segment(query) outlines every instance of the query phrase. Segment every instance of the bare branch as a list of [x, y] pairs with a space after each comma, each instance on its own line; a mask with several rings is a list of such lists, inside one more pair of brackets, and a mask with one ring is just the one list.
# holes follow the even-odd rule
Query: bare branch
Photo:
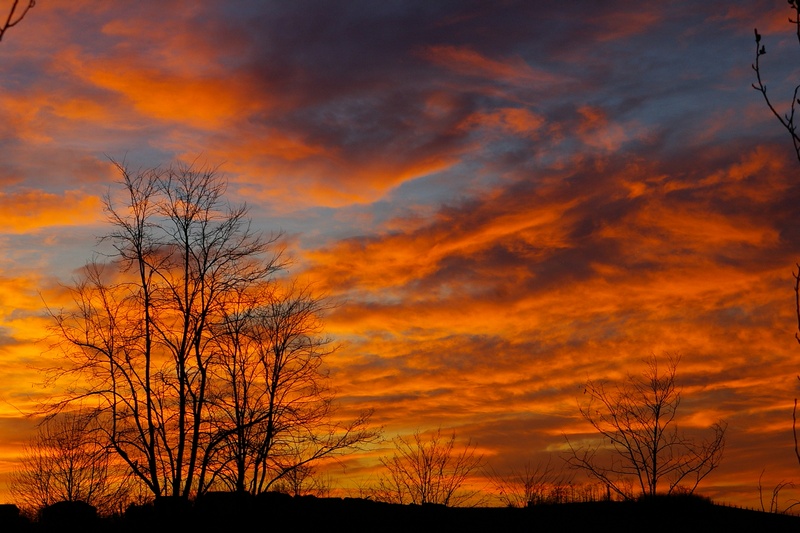
[[568, 462], [572, 467], [584, 470], [592, 477], [606, 485], [609, 490], [626, 499], [633, 497], [625, 480], [633, 479], [638, 484], [640, 495], [656, 495], [660, 490], [669, 494], [677, 490], [691, 493], [708, 474], [717, 468], [723, 454], [726, 424], [720, 421], [712, 426], [712, 439], [697, 442], [679, 431], [675, 418], [682, 397], [676, 383], [676, 370], [679, 359], [671, 357], [667, 360], [666, 370], [660, 368], [654, 355], [647, 362], [647, 370], [639, 377], [629, 376], [625, 382], [610, 389], [602, 382], [588, 381], [584, 390], [589, 399], [579, 408], [582, 415], [599, 434], [602, 442], [596, 446], [576, 448], [567, 438], [570, 454]]
[[103, 515], [121, 511], [131, 499], [135, 486], [133, 477], [122, 469], [122, 465], [109, 454], [102, 440], [96, 412], [87, 411], [77, 412], [73, 411], [45, 419], [23, 453], [19, 467], [12, 473], [10, 491], [22, 508], [35, 511], [59, 501], [83, 501], [96, 507]]
[[[796, 105], [800, 105], [800, 100], [797, 93], [800, 92], [800, 84], [795, 86], [788, 112], [782, 114], [778, 112], [767, 94], [767, 88], [762, 79], [760, 59], [766, 52], [765, 46], [761, 44], [762, 36], [755, 29], [756, 55], [752, 67], [756, 75], [756, 82], [752, 87], [761, 93], [769, 109], [778, 120], [783, 128], [789, 133], [798, 159], [800, 162], [800, 139], [794, 119], [795, 117]], [[795, 314], [797, 321], [797, 329], [795, 333], [795, 338], [800, 344], [800, 264], [796, 264], [798, 271], [793, 271], [795, 298]], [[788, 21], [795, 26], [795, 33], [800, 44], [800, 0], [789, 0], [789, 7], [794, 13], [793, 17], [789, 17]], [[795, 398], [792, 416], [792, 428], [795, 453], [800, 464], [800, 451], [798, 447], [798, 440], [796, 423], [797, 413], [797, 398]]]
[[763, 492], [762, 479], [765, 472], [762, 470], [758, 480], [758, 489], [760, 505], [762, 512], [766, 512], [782, 514], [787, 513], [800, 504], [800, 501], [795, 499], [789, 500], [782, 505], [780, 499], [780, 493], [786, 488], [794, 488], [794, 483], [785, 481], [778, 482], [773, 488], [771, 492], [769, 504], [765, 505]]
[[549, 458], [546, 462], [540, 462], [534, 465], [529, 461], [520, 469], [514, 469], [507, 475], [503, 476], [490, 468], [487, 473], [494, 490], [505, 506], [519, 508], [541, 504], [560, 503], [567, 486], [571, 486], [574, 476], [565, 472], [560, 468], [556, 469]]
[[6, 31], [10, 28], [17, 25], [23, 19], [30, 9], [35, 6], [35, 0], [28, 0], [21, 5], [19, 0], [13, 0], [13, 3], [4, 23], [0, 27], [0, 42]]
[[[761, 93], [768, 108], [772, 114], [776, 117], [783, 128], [787, 130], [791, 138], [797, 159], [800, 161], [800, 135], [797, 130], [797, 125], [795, 122], [796, 105], [800, 103], [798, 99], [798, 93], [800, 90], [800, 84], [794, 87], [792, 98], [790, 102], [788, 111], [783, 113], [778, 111], [767, 93], [767, 87], [762, 78], [761, 67], [760, 61], [762, 56], [766, 55], [766, 48], [762, 41], [762, 37], [755, 28], [755, 58], [752, 68], [756, 75], [756, 82], [751, 86]], [[795, 1], [789, 1], [790, 7], [795, 13], [794, 19], [790, 18], [789, 22], [795, 24], [798, 40], [800, 43], [800, 3]]]
[[394, 456], [380, 458], [386, 473], [380, 477], [377, 488], [372, 493], [376, 499], [393, 503], [438, 504], [449, 506], [464, 505], [474, 498], [478, 491], [463, 489], [469, 477], [483, 465], [482, 455], [476, 455], [476, 447], [470, 440], [460, 450], [456, 448], [456, 433], [444, 438], [440, 429], [426, 437], [420, 431], [416, 431], [410, 439], [398, 436], [393, 440], [395, 451]]
[[284, 265], [275, 235], [265, 236], [251, 230], [246, 206], [232, 206], [224, 200], [227, 183], [214, 168], [186, 165], [131, 171], [123, 163], [114, 163], [121, 176], [120, 191], [106, 196], [105, 207], [111, 230], [102, 240], [114, 249], [104, 260], [89, 263], [72, 289], [73, 306], [53, 313], [54, 329], [67, 362], [50, 376], [69, 382], [67, 397], [55, 402], [60, 408], [79, 401], [91, 401], [109, 423], [102, 425], [108, 445], [152, 494], [189, 497], [218, 486], [261, 493], [280, 479], [290, 477], [323, 458], [349, 452], [376, 438], [378, 431], [367, 428], [369, 411], [350, 423], [334, 423], [334, 399], [323, 363], [334, 348], [322, 331], [322, 317], [332, 304], [314, 294], [311, 286], [278, 283], [273, 275]]

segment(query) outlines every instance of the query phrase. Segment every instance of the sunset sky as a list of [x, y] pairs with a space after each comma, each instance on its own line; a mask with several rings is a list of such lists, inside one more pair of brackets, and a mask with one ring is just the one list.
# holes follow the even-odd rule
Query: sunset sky
[[[45, 305], [64, 305], [63, 292], [108, 230], [100, 199], [117, 181], [111, 158], [135, 168], [198, 161], [218, 167], [230, 182], [227, 197], [233, 204], [246, 201], [257, 229], [283, 233], [292, 275], [315, 283], [339, 305], [327, 318], [327, 331], [341, 347], [328, 361], [344, 416], [369, 407], [386, 437], [442, 427], [476, 443], [490, 465], [498, 471], [563, 452], [565, 434], [579, 441], [592, 433], [577, 409], [587, 379], [617, 379], [643, 370], [642, 360], [655, 353], [680, 355], [681, 426], [703, 428], [721, 418], [729, 423], [723, 466], [700, 486], [704, 495], [757, 507], [759, 474], [768, 490], [779, 481], [800, 480], [791, 434], [792, 401], [798, 393], [800, 346], [796, 343], [792, 270], [800, 259], [800, 167], [788, 137], [753, 88], [754, 26], [764, 35], [763, 71], [770, 94], [784, 107], [800, 77], [799, 47], [785, 1], [365, 1], [337, 2], [40, 0], [21, 23], [4, 34], [0, 50], [0, 501], [5, 498], [5, 478], [35, 422], [24, 416], [49, 394], [38, 371], [49, 359]], [[353, 481], [374, 475], [375, 451], [351, 458], [331, 473]]]

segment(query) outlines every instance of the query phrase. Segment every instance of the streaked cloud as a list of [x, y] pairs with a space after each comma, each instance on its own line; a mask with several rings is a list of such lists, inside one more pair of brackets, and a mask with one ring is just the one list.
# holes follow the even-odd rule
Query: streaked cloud
[[2, 233], [10, 232], [17, 233], [33, 231], [48, 226], [77, 225], [95, 222], [101, 215], [101, 202], [97, 196], [89, 196], [79, 191], [66, 191], [63, 196], [45, 192], [40, 190], [24, 190], [10, 194], [0, 193], [0, 209], [3, 213], [3, 224]]
[[[139, 169], [176, 160], [207, 162], [229, 177], [231, 202], [247, 201], [258, 229], [283, 232], [294, 261], [292, 271], [340, 304], [327, 317], [328, 330], [342, 347], [329, 360], [344, 417], [370, 407], [388, 435], [443, 426], [475, 440], [498, 469], [508, 468], [564, 450], [564, 432], [581, 440], [594, 438], [576, 410], [586, 379], [622, 379], [651, 354], [680, 353], [686, 427], [696, 429], [722, 417], [731, 424], [724, 466], [702, 486], [712, 497], [754, 505], [758, 475], [765, 468], [765, 486], [794, 469], [790, 412], [796, 391], [792, 269], [799, 257], [797, 165], [787, 139], [750, 86], [753, 25], [769, 38], [770, 91], [794, 80], [795, 38], [785, 21], [787, 9], [767, 3], [642, 4], [624, 0], [568, 6], [538, 2], [283, 3], [205, 2], [47, 2], [37, 6], [0, 46], [0, 215], [0, 403], [0, 475], [8, 470], [20, 433], [31, 421], [20, 418], [45, 392], [31, 386], [48, 353], [46, 306], [70, 303], [63, 288], [91, 255], [105, 229], [101, 199], [116, 179], [111, 158]], [[373, 475], [381, 448], [347, 459], [348, 476]]]

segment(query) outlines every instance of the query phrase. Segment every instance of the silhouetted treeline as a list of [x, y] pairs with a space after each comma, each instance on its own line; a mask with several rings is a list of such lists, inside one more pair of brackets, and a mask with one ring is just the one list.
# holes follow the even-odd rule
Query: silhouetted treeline
[[486, 531], [633, 532], [787, 531], [800, 529], [800, 517], [716, 505], [705, 499], [691, 496], [646, 498], [638, 501], [573, 503], [531, 506], [527, 508], [451, 508], [439, 505], [401, 505], [354, 498], [318, 498], [310, 496], [295, 497], [277, 493], [267, 493], [257, 496], [233, 493], [210, 493], [193, 502], [180, 498], [161, 498], [150, 504], [130, 507], [123, 516], [99, 518], [88, 505], [77, 502], [51, 506], [43, 510], [38, 521], [30, 521], [20, 516], [13, 505], [0, 506], [0, 531], [64, 531], [136, 533], [223, 531], [229, 533], [252, 529], [263, 531], [287, 528], [298, 531], [411, 531], [415, 533], [431, 531], [482, 532]]

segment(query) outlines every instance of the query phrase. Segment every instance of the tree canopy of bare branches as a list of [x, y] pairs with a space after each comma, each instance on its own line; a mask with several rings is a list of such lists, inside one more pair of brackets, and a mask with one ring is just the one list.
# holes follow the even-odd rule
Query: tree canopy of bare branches
[[128, 501], [133, 488], [131, 477], [109, 454], [100, 437], [97, 419], [90, 413], [69, 412], [45, 420], [24, 450], [19, 466], [12, 474], [10, 486], [11, 492], [17, 502], [22, 508], [36, 511], [60, 501], [82, 501], [94, 506], [103, 514], [119, 511]]
[[30, 9], [35, 6], [35, 0], [27, 0], [21, 3], [20, 0], [14, 0], [10, 8], [7, 16], [0, 26], [0, 41], [1, 41], [6, 31], [10, 28], [17, 25], [23, 19]]
[[520, 468], [515, 468], [505, 475], [501, 475], [492, 469], [487, 473], [496, 494], [505, 507], [522, 508], [534, 505], [543, 504], [560, 503], [563, 499], [563, 495], [567, 487], [572, 485], [574, 473], [564, 471], [563, 467], [556, 468], [550, 460], [534, 464], [529, 461]]
[[593, 446], [576, 447], [567, 439], [570, 451], [568, 462], [573, 467], [584, 470], [592, 477], [605, 484], [611, 491], [627, 499], [635, 496], [625, 482], [633, 480], [640, 494], [651, 496], [660, 493], [670, 494], [676, 491], [692, 493], [701, 481], [720, 464], [724, 448], [726, 425], [722, 420], [712, 425], [710, 439], [698, 441], [679, 430], [676, 417], [682, 396], [676, 382], [677, 358], [669, 358], [663, 367], [654, 355], [648, 360], [646, 371], [640, 376], [629, 376], [625, 382], [614, 386], [603, 382], [587, 381], [584, 392], [588, 400], [579, 408], [582, 415], [600, 435], [602, 442]]
[[230, 206], [224, 199], [227, 183], [212, 169], [181, 165], [133, 172], [118, 163], [123, 194], [106, 196], [106, 211], [112, 230], [103, 240], [114, 250], [103, 261], [91, 261], [71, 290], [75, 305], [53, 313], [58, 344], [70, 362], [54, 374], [56, 378], [71, 377], [72, 386], [60, 407], [77, 401], [95, 406], [109, 422], [103, 426], [110, 446], [155, 496], [192, 496], [217, 486], [259, 492], [297, 466], [350, 449], [376, 433], [365, 429], [369, 412], [347, 425], [331, 423], [332, 401], [321, 360], [330, 352], [329, 341], [321, 335], [321, 316], [327, 305], [305, 288], [279, 283], [274, 276], [283, 266], [275, 235], [267, 238], [251, 230], [246, 206]]
[[330, 305], [312, 294], [311, 287], [289, 284], [273, 284], [238, 296], [226, 310], [222, 321], [214, 326], [214, 345], [218, 358], [212, 369], [213, 376], [209, 409], [211, 433], [211, 442], [201, 474], [201, 490], [216, 484], [231, 490], [259, 493], [271, 489], [277, 481], [282, 485], [306, 479], [316, 460], [348, 451], [377, 437], [377, 432], [365, 428], [370, 412], [366, 412], [347, 425], [329, 423], [333, 410], [333, 395], [327, 384], [327, 373], [323, 371], [323, 358], [332, 351], [330, 340], [322, 335], [321, 315]]
[[455, 432], [445, 437], [440, 429], [426, 436], [418, 430], [409, 439], [398, 435], [393, 441], [395, 452], [391, 457], [384, 457], [380, 460], [386, 471], [380, 478], [374, 495], [377, 499], [394, 503], [433, 504], [441, 504], [447, 506], [456, 506], [465, 504], [476, 496], [477, 491], [464, 489], [470, 476], [480, 468], [483, 462], [482, 456], [476, 454], [476, 447], [471, 441], [458, 448]]

